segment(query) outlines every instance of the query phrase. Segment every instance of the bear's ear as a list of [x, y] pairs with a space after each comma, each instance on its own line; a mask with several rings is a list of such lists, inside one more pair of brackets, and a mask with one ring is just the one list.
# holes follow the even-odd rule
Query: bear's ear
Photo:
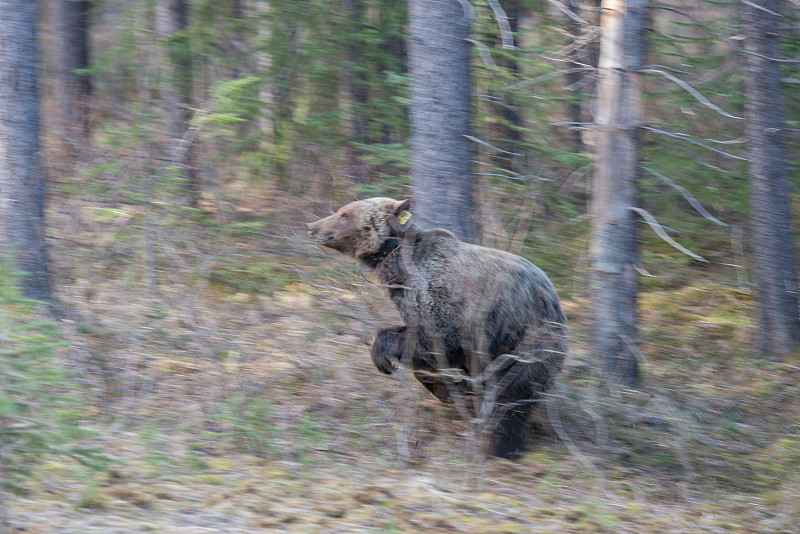
[[393, 214], [403, 229], [407, 229], [410, 224], [412, 218], [411, 205], [411, 199], [405, 199], [395, 203], [393, 210]]
[[411, 207], [411, 198], [406, 198], [404, 199], [398, 200], [394, 202], [393, 210], [395, 215], [399, 214], [399, 212], [404, 211], [410, 211]]

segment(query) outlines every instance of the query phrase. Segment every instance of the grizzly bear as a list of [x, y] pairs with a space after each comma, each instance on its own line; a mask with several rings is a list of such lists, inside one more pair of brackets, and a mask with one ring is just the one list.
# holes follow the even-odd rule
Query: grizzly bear
[[487, 453], [506, 458], [517, 458], [524, 452], [531, 410], [560, 371], [567, 350], [566, 319], [553, 285], [543, 271], [522, 257], [503, 251], [461, 242], [454, 234], [442, 229], [420, 229], [413, 221], [410, 201], [385, 198], [371, 198], [346, 204], [337, 213], [307, 225], [311, 237], [322, 244], [355, 259], [362, 270], [368, 270], [396, 306], [405, 325], [379, 330], [370, 352], [377, 370], [390, 374], [401, 364], [411, 368], [417, 379], [442, 402], [468, 401], [473, 421], [483, 422], [488, 431]]

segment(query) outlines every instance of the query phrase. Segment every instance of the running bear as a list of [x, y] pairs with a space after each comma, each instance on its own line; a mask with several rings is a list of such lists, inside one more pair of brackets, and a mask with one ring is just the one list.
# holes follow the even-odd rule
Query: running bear
[[310, 235], [317, 242], [355, 259], [362, 270], [369, 271], [398, 309], [405, 325], [379, 330], [370, 352], [377, 370], [390, 375], [401, 363], [411, 368], [419, 381], [442, 402], [466, 401], [477, 421], [485, 421], [488, 436], [486, 453], [505, 458], [517, 458], [524, 452], [530, 413], [561, 369], [567, 349], [566, 319], [554, 286], [543, 271], [522, 257], [503, 251], [465, 243], [446, 230], [417, 228], [413, 221], [411, 201], [386, 198], [371, 198], [346, 204], [337, 213], [307, 225]]

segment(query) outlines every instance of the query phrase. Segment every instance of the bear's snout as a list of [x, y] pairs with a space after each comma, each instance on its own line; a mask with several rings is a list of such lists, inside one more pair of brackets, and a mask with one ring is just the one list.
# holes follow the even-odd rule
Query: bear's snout
[[328, 236], [321, 235], [320, 229], [320, 223], [323, 220], [306, 224], [309, 235], [316, 241], [319, 242], [324, 243], [332, 239], [332, 235], [326, 235]]

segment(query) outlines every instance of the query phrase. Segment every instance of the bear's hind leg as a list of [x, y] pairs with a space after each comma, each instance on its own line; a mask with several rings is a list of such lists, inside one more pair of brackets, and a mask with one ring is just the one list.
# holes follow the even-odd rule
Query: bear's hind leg
[[487, 451], [490, 455], [508, 459], [517, 459], [524, 454], [528, 441], [527, 436], [532, 405], [528, 403], [514, 405], [508, 408], [494, 427], [491, 435]]

